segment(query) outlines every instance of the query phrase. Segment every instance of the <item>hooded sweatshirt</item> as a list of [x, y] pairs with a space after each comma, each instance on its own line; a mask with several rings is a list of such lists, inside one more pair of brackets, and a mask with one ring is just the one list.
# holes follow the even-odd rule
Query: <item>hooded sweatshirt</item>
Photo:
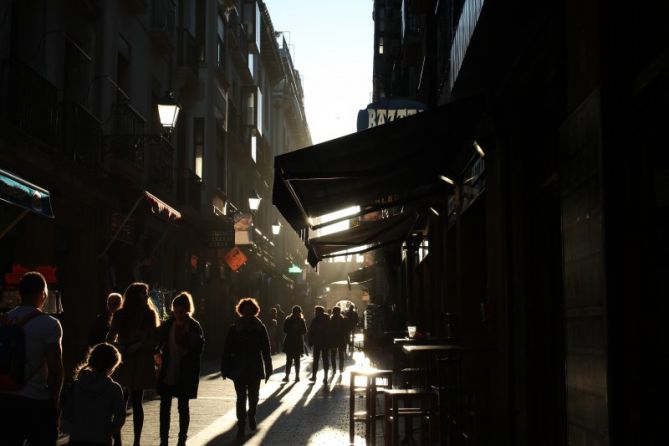
[[73, 383], [70, 397], [66, 403], [65, 414], [70, 423], [70, 441], [94, 442], [111, 445], [113, 433], [119, 430], [125, 421], [125, 405], [120, 385], [104, 374], [86, 369], [81, 372], [77, 380]]

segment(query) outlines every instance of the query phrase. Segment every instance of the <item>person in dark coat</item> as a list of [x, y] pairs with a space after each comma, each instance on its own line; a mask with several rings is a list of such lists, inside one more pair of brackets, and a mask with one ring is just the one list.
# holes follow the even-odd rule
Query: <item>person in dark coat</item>
[[301, 307], [296, 304], [292, 309], [292, 314], [285, 319], [283, 326], [283, 330], [285, 337], [283, 347], [283, 352], [286, 353], [286, 364], [284, 382], [288, 381], [292, 363], [294, 362], [296, 375], [295, 381], [299, 381], [300, 361], [300, 357], [304, 352], [304, 336], [307, 331]]
[[160, 325], [160, 333], [157, 351], [157, 362], [160, 367], [158, 375], [157, 389], [160, 396], [160, 445], [164, 446], [168, 444], [172, 398], [176, 397], [178, 402], [179, 424], [178, 446], [185, 445], [190, 420], [189, 399], [197, 398], [200, 373], [200, 362], [204, 344], [204, 338], [202, 329], [198, 321], [193, 318], [194, 306], [192, 296], [186, 292], [182, 292], [173, 299], [171, 304], [172, 316]]
[[323, 307], [319, 305], [314, 308], [314, 317], [310, 324], [307, 338], [309, 347], [313, 347], [313, 356], [312, 375], [309, 381], [316, 381], [316, 377], [319, 361], [322, 356], [324, 373], [323, 384], [327, 383], [327, 378], [329, 367], [328, 347], [330, 339], [329, 320], [325, 312]]
[[332, 369], [335, 374], [337, 367], [337, 356], [339, 361], [339, 371], [343, 373], [344, 363], [344, 355], [348, 341], [349, 331], [349, 322], [342, 316], [340, 307], [334, 307], [329, 321], [330, 327], [330, 337], [331, 343], [330, 348]]
[[351, 356], [354, 352], [354, 339], [359, 320], [359, 316], [358, 315], [354, 304], [350, 303], [344, 315], [348, 323], [349, 331], [349, 338], [347, 343], [350, 348]]
[[106, 310], [97, 316], [89, 331], [88, 338], [88, 346], [92, 347], [98, 344], [106, 342], [107, 336], [110, 330], [113, 316], [116, 311], [122, 307], [122, 296], [118, 293], [111, 293], [107, 296], [106, 305]]
[[264, 378], [266, 383], [273, 372], [268, 333], [266, 327], [257, 316], [261, 309], [254, 298], [241, 298], [236, 307], [236, 312], [240, 316], [230, 328], [227, 335], [221, 363], [221, 374], [223, 379], [229, 378], [233, 380], [237, 396], [236, 409], [238, 424], [237, 436], [242, 438], [245, 434], [245, 423], [248, 415], [248, 422], [250, 430], [255, 430], [257, 426], [256, 417], [256, 410], [259, 398], [260, 381]]
[[[121, 366], [116, 370], [113, 377], [125, 390], [129, 395], [132, 405], [134, 440], [133, 444], [137, 446], [141, 444], [141, 435], [144, 421], [143, 400], [143, 393], [145, 389], [155, 389], [156, 379], [154, 356], [155, 350], [158, 343], [158, 332], [159, 318], [153, 304], [148, 297], [149, 288], [146, 283], [136, 282], [128, 286], [124, 293], [123, 306], [114, 314], [107, 340], [118, 348], [122, 356]], [[118, 439], [119, 435], [114, 436]]]

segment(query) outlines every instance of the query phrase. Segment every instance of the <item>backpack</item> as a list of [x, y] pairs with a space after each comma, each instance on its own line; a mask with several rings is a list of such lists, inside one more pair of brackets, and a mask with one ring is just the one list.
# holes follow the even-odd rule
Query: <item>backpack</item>
[[26, 376], [25, 368], [26, 364], [26, 351], [24, 325], [34, 318], [43, 314], [40, 310], [36, 310], [17, 320], [10, 320], [5, 313], [0, 316], [0, 392], [12, 392], [20, 390], [28, 380], [32, 378], [42, 366], [41, 366]]

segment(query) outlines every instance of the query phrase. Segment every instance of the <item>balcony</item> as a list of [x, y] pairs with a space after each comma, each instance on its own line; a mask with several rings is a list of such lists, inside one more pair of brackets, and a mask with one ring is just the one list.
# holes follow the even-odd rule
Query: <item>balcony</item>
[[145, 154], [145, 145], [140, 137], [145, 134], [146, 120], [128, 104], [116, 104], [113, 111], [114, 127], [114, 133], [106, 137], [105, 146], [105, 154], [110, 164], [107, 166], [110, 172], [138, 186], [142, 185]]
[[[228, 35], [229, 37], [228, 42], [232, 43], [233, 49], [232, 47], [231, 55], [236, 63], [241, 67], [248, 65], [247, 52], [248, 52], [247, 33], [244, 26], [241, 22], [237, 12], [234, 11], [230, 13], [228, 21]], [[251, 74], [242, 69], [242, 73], [246, 73], [249, 78]]]
[[173, 0], [153, 0], [151, 4], [151, 16], [150, 31], [151, 37], [156, 46], [164, 53], [170, 53], [173, 49], [173, 41], [175, 26], [175, 6]]
[[151, 190], [158, 190], [166, 196], [170, 196], [174, 186], [174, 148], [167, 139], [161, 137], [151, 138], [147, 145], [148, 159], [148, 167], [149, 165], [148, 176], [149, 186]]
[[194, 210], [200, 210], [201, 206], [201, 194], [202, 180], [189, 169], [184, 169], [179, 172], [177, 192], [177, 201], [178, 205], [188, 207]]
[[81, 105], [72, 102], [68, 102], [61, 105], [61, 133], [62, 137], [61, 148], [61, 152], [74, 161], [87, 167], [92, 170], [97, 169], [102, 160], [102, 148], [103, 136], [100, 121]]
[[199, 68], [197, 56], [197, 44], [195, 38], [189, 30], [184, 28], [177, 28], [177, 74], [188, 83], [197, 83], [198, 79], [198, 74]]
[[9, 60], [1, 74], [3, 79], [1, 95], [0, 114], [4, 119], [12, 123], [16, 128], [25, 133], [40, 140], [46, 144], [52, 144], [60, 139], [58, 93], [57, 88], [32, 68], [22, 62], [15, 60]]

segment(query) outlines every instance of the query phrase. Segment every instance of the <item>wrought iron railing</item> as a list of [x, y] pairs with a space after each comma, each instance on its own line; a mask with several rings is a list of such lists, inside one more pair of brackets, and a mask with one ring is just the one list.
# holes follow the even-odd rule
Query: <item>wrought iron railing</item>
[[61, 105], [61, 115], [60, 125], [62, 138], [60, 151], [76, 162], [84, 165], [92, 169], [97, 167], [102, 162], [102, 151], [103, 133], [101, 127], [100, 121], [81, 105], [73, 102], [66, 102]]
[[156, 186], [165, 190], [170, 191], [174, 186], [174, 149], [167, 139], [160, 137], [154, 137], [148, 143], [148, 178], [151, 186]]

